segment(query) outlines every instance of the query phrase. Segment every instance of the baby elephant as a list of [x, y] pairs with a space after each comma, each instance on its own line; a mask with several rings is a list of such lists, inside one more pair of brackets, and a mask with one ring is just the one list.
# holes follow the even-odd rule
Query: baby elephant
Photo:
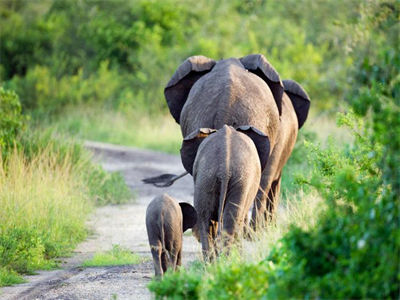
[[194, 226], [197, 220], [197, 215], [195, 209], [188, 203], [181, 202], [180, 204], [166, 194], [157, 197], [151, 201], [147, 208], [146, 215], [146, 227], [150, 246], [153, 259], [156, 276], [162, 276], [170, 266], [174, 270], [181, 265], [181, 257], [183, 232]]
[[229, 246], [235, 236], [242, 230], [247, 218], [246, 216], [256, 196], [262, 172], [267, 162], [270, 151], [270, 145], [268, 137], [258, 130], [250, 126], [241, 126], [235, 129], [230, 126], [225, 125], [218, 130], [203, 128], [195, 131], [184, 139], [181, 150], [182, 163], [187, 171], [193, 175], [194, 183], [194, 206], [198, 215], [198, 220], [195, 230], [199, 234], [205, 259], [212, 258], [218, 251], [210, 251], [215, 245], [216, 238], [223, 238], [225, 246]]

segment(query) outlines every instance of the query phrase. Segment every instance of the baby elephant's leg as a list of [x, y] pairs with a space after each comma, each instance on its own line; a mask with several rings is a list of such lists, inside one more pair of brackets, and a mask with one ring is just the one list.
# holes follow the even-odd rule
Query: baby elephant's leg
[[156, 276], [162, 276], [164, 272], [163, 271], [161, 260], [161, 256], [162, 250], [161, 243], [158, 243], [158, 245], [151, 245], [151, 251], [153, 259], [154, 267]]
[[182, 262], [182, 256], [181, 258], [182, 254], [182, 250], [181, 249], [178, 253], [177, 258], [176, 266], [181, 266]]
[[170, 254], [170, 258], [171, 266], [174, 271], [176, 270], [177, 266], [179, 266], [181, 262], [180, 261], [180, 251], [176, 251], [174, 250], [169, 253]]
[[164, 273], [167, 271], [168, 267], [169, 263], [168, 265], [168, 255], [166, 251], [164, 249], [161, 253], [161, 261], [162, 269]]

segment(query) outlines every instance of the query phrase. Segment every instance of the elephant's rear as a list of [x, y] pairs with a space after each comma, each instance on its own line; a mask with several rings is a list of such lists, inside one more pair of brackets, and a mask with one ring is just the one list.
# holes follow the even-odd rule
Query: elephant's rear
[[200, 219], [207, 221], [218, 221], [219, 225], [222, 217], [223, 223], [227, 232], [232, 235], [242, 224], [246, 214], [252, 203], [257, 191], [261, 175], [261, 166], [256, 147], [251, 139], [247, 136], [225, 125], [223, 128], [210, 136], [203, 142], [199, 148], [194, 166], [195, 196], [194, 204]]
[[223, 66], [217, 69], [218, 63], [214, 70], [200, 78], [193, 86], [181, 113], [180, 122], [183, 136], [187, 135], [198, 128], [211, 128], [220, 129], [226, 124], [234, 127], [242, 125], [250, 125], [260, 130], [273, 140], [276, 134], [275, 131], [279, 122], [279, 114], [277, 106], [271, 91], [267, 84], [259, 77], [247, 71], [241, 66], [228, 62]]
[[155, 274], [158, 276], [162, 276], [168, 266], [169, 265], [175, 268], [176, 260], [168, 262], [167, 257], [176, 257], [178, 256], [182, 246], [182, 236], [183, 232], [182, 227], [182, 214], [179, 204], [166, 194], [163, 194], [153, 199], [148, 206], [146, 213], [146, 227], [155, 269]]

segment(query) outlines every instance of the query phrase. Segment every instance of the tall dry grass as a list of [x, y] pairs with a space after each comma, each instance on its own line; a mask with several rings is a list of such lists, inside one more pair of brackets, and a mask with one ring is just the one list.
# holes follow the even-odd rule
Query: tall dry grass
[[85, 217], [91, 209], [92, 205], [85, 182], [82, 178], [83, 173], [79, 166], [72, 163], [71, 158], [68, 154], [60, 160], [60, 156], [52, 150], [45, 148], [28, 160], [22, 152], [15, 150], [0, 167], [0, 268], [16, 271], [20, 273], [29, 273], [36, 269], [47, 268], [53, 265], [51, 258], [65, 254], [84, 238], [86, 234], [84, 223]]

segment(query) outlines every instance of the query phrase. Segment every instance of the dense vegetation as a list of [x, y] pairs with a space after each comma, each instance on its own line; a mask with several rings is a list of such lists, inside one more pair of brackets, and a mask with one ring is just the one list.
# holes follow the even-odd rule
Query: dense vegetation
[[[348, 37], [341, 23], [354, 17], [360, 4], [353, 1], [325, 1], [316, 7], [312, 1], [289, 1], [285, 3], [257, 1], [166, 1], [85, 1], [65, 0], [36, 2], [5, 0], [0, 5], [1, 20], [0, 33], [3, 41], [0, 48], [1, 61], [0, 73], [6, 87], [15, 90], [20, 97], [23, 108], [54, 117], [72, 105], [113, 108], [128, 117], [133, 114], [137, 119], [138, 111], [151, 113], [166, 112], [166, 107], [162, 92], [164, 86], [177, 66], [189, 55], [201, 54], [217, 59], [233, 56], [239, 57], [251, 53], [264, 53], [283, 78], [292, 78], [302, 83], [313, 99], [313, 106], [326, 109], [336, 106], [345, 88], [345, 68], [353, 62], [343, 52], [341, 47]], [[73, 133], [79, 133], [79, 124], [69, 124], [66, 129]], [[342, 9], [334, 9], [337, 4]], [[311, 7], [307, 11], [301, 7]]]
[[[351, 144], [344, 145], [344, 141], [319, 141], [328, 134], [321, 129], [320, 118], [310, 119], [302, 130], [299, 142], [285, 170], [283, 189], [286, 201], [300, 217], [271, 228], [260, 239], [255, 256], [234, 255], [207, 266], [198, 264], [150, 284], [158, 297], [227, 299], [292, 298], [395, 298], [399, 291], [399, 204], [400, 94], [399, 3], [395, 1], [317, 1], [307, 0], [265, 1], [261, 0], [183, 1], [61, 0], [51, 1], [3, 0], [0, 4], [0, 74], [1, 78], [0, 143], [3, 155], [3, 169], [0, 173], [12, 187], [12, 176], [19, 168], [38, 169], [53, 179], [55, 173], [66, 172], [71, 192], [62, 190], [67, 199], [87, 198], [88, 208], [94, 195], [105, 195], [98, 189], [105, 175], [89, 163], [80, 146], [65, 144], [55, 137], [65, 134], [81, 138], [136, 145], [172, 152], [178, 152], [180, 141], [179, 129], [168, 116], [162, 90], [176, 68], [187, 56], [201, 54], [217, 59], [254, 53], [263, 53], [284, 79], [291, 78], [301, 83], [312, 99], [312, 115], [317, 116], [345, 111], [337, 120], [352, 132]], [[41, 229], [26, 224], [13, 227], [0, 227], [0, 283], [15, 279], [15, 271], [26, 272], [45, 265], [36, 262], [53, 256], [61, 241], [37, 234]], [[29, 247], [41, 255], [22, 253], [23, 268], [11, 264], [8, 249], [26, 249], [25, 245], [9, 246], [18, 234], [34, 238], [19, 238], [35, 244]], [[0, 203], [15, 192], [5, 189], [6, 183], [0, 187]], [[43, 137], [31, 132], [49, 128], [57, 133]], [[319, 198], [321, 205], [307, 205], [307, 200]], [[38, 168], [44, 159], [53, 163]], [[117, 179], [112, 179], [109, 188], [121, 182]], [[321, 207], [317, 222], [315, 209]], [[20, 96], [20, 105], [11, 89]], [[293, 187], [295, 177], [300, 185]]]

